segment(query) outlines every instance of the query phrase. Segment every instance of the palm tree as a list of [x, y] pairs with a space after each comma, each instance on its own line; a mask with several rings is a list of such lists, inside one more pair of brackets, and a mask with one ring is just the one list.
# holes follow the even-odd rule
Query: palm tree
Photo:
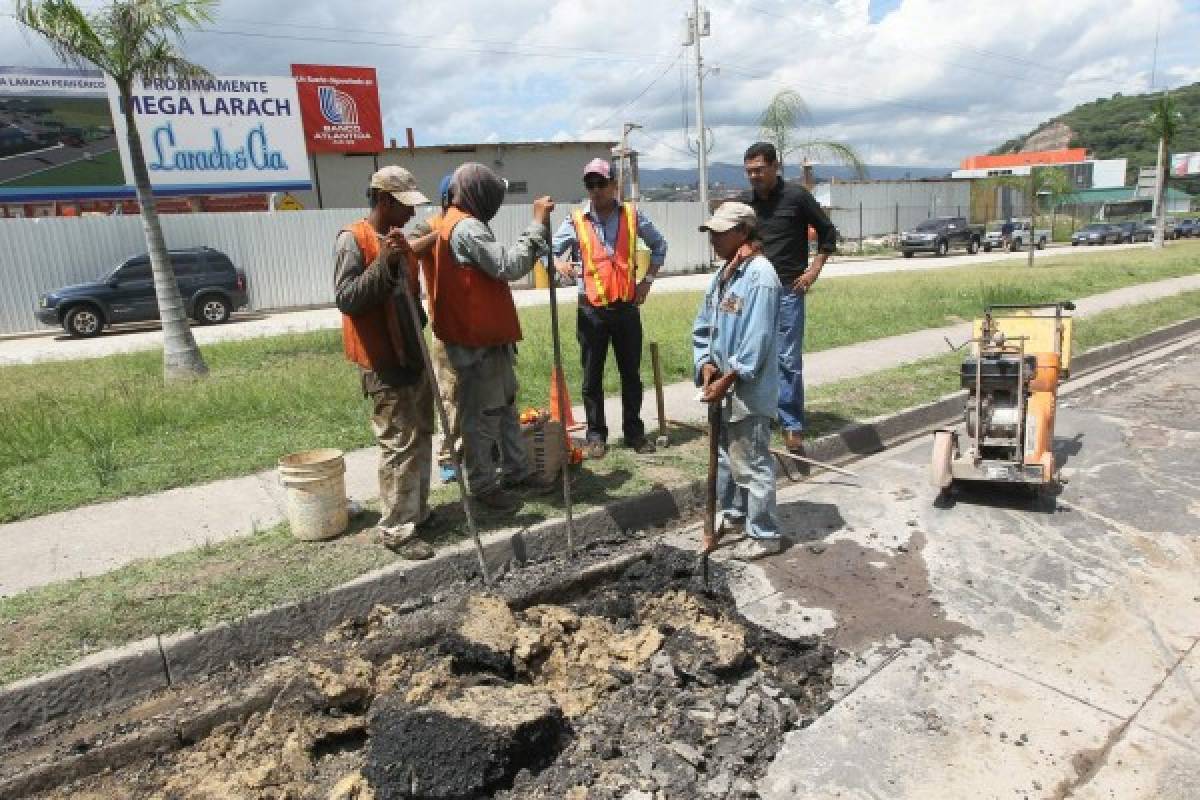
[[183, 28], [211, 20], [216, 0], [113, 0], [101, 10], [85, 14], [72, 0], [16, 0], [16, 16], [20, 23], [44, 37], [61, 60], [78, 66], [93, 64], [113, 80], [119, 92], [134, 182], [153, 274], [156, 295], [164, 336], [164, 377], [166, 381], [199, 377], [207, 374], [207, 368], [193, 336], [166, 247], [131, 102], [136, 80], [168, 77], [185, 78], [207, 77], [210, 73], [182, 57], [173, 40], [183, 35]]
[[[1060, 198], [1072, 192], [1071, 180], [1063, 168], [1044, 166], [1031, 166], [1029, 177], [1013, 176], [999, 176], [985, 179], [981, 183], [987, 190], [1012, 189], [1027, 193], [1030, 212], [1029, 245], [1028, 264], [1032, 267], [1036, 242], [1034, 235], [1037, 214], [1041, 211], [1039, 199], [1045, 197], [1050, 207], [1056, 206]], [[1050, 235], [1053, 239], [1053, 230]]]
[[761, 137], [775, 145], [780, 157], [781, 171], [788, 155], [794, 152], [800, 153], [802, 158], [804, 185], [811, 190], [813, 183], [812, 161], [835, 161], [853, 167], [859, 179], [865, 179], [867, 172], [862, 159], [852, 147], [844, 143], [828, 140], [802, 139], [796, 135], [796, 130], [811, 120], [810, 112], [802, 97], [794, 90], [780, 90], [773, 98], [759, 119]]
[[1174, 99], [1167, 91], [1155, 99], [1147, 125], [1150, 131], [1159, 141], [1158, 147], [1154, 202], [1156, 213], [1155, 229], [1153, 243], [1154, 248], [1162, 248], [1164, 243], [1166, 203], [1166, 161], [1169, 144], [1176, 134], [1181, 120], [1181, 116]]

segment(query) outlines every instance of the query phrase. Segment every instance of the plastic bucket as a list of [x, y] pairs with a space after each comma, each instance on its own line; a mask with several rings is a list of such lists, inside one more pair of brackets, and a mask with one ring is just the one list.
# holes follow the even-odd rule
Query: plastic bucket
[[331, 538], [343, 532], [349, 523], [345, 482], [345, 464], [342, 451], [335, 449], [319, 449], [286, 455], [278, 461], [279, 478], [286, 491], [286, 511], [292, 532], [296, 538], [307, 541], [317, 541]]

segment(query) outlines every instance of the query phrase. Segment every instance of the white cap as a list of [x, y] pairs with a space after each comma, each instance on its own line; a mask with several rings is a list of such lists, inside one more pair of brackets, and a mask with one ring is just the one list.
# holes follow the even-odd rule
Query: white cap
[[756, 226], [757, 218], [754, 209], [748, 205], [738, 202], [728, 201], [719, 206], [710, 219], [698, 228], [702, 232], [724, 232], [730, 230], [739, 225], [744, 225], [751, 229]]
[[398, 166], [388, 166], [379, 170], [372, 175], [369, 188], [385, 191], [392, 195], [398, 202], [408, 206], [416, 206], [430, 204], [428, 198], [419, 191], [415, 178], [408, 170]]

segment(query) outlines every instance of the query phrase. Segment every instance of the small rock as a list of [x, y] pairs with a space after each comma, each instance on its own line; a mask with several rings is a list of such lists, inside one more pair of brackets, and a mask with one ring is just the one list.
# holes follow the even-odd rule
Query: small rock
[[705, 761], [704, 756], [698, 749], [686, 743], [677, 741], [671, 744], [672, 750], [693, 767], [697, 767]]
[[822, 543], [811, 543], [808, 548], [811, 553], [819, 555], [826, 551], [826, 545]]
[[759, 690], [768, 697], [775, 699], [779, 697], [782, 693], [782, 690], [776, 687], [766, 684], [762, 684]]
[[909, 552], [909, 548], [903, 544], [899, 544], [896, 548], [897, 551], [901, 553], [905, 553]]

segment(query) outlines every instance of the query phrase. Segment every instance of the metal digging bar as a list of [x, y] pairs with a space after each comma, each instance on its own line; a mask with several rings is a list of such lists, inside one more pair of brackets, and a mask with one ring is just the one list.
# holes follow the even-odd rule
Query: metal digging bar
[[[556, 391], [558, 417], [563, 428], [563, 434], [561, 442], [563, 453], [561, 468], [565, 511], [568, 554], [574, 554], [573, 511], [569, 471], [571, 459], [571, 453], [566, 426], [568, 412], [564, 391]], [[546, 253], [546, 264], [548, 280], [554, 363], [552, 380], [566, 380], [562, 368], [562, 359], [556, 295], [556, 282], [553, 249], [550, 244], [552, 240], [552, 230], [548, 219], [546, 227], [547, 248]]]
[[[416, 331], [416, 338], [419, 343], [424, 367], [429, 378], [443, 434], [448, 436], [450, 429], [448, 418], [425, 338], [419, 323], [420, 318], [415, 300], [409, 291], [403, 291], [409, 313]], [[490, 585], [492, 581], [472, 511], [463, 468], [456, 448], [450, 448], [451, 459], [454, 466], [460, 493], [460, 497], [469, 532], [473, 540], [483, 580], [486, 585]], [[401, 280], [405, 281], [406, 277], [401, 274]], [[407, 267], [401, 269], [402, 274]]]

